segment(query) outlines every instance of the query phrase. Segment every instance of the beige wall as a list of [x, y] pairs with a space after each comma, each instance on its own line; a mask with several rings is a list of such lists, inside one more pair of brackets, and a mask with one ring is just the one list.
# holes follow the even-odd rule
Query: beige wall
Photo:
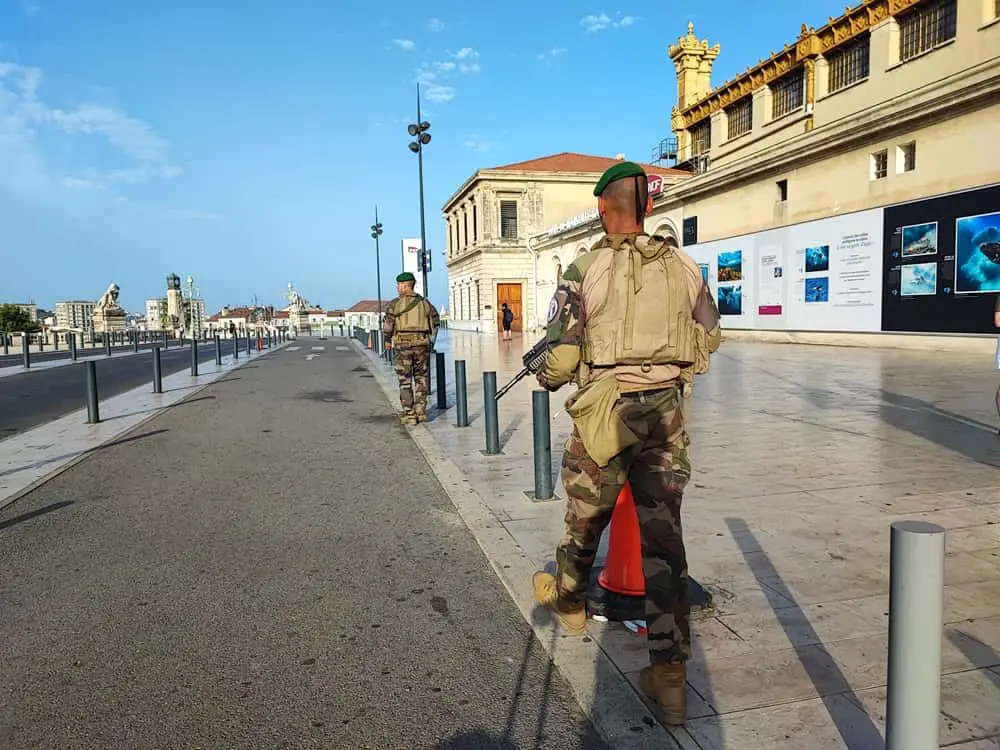
[[[499, 246], [524, 246], [527, 238], [589, 209], [593, 204], [592, 190], [596, 178], [592, 175], [578, 176], [547, 173], [504, 173], [492, 172], [474, 182], [463, 196], [447, 209], [444, 215], [448, 262], [483, 248]], [[518, 239], [514, 241], [500, 240], [500, 206], [502, 200], [516, 200]], [[464, 216], [468, 222], [468, 240], [466, 240]], [[473, 207], [475, 207], [475, 226], [473, 222]]]
[[[992, 13], [992, 0], [960, 0], [955, 39], [903, 63], [899, 63], [899, 33], [897, 21], [891, 17], [871, 29], [869, 52], [869, 76], [862, 81], [828, 95], [829, 66], [821, 54], [816, 62], [816, 99], [813, 105], [810, 127], [816, 128], [850, 118], [881, 103], [926, 87], [939, 86], [942, 81], [996, 58], [1000, 45], [1000, 24], [995, 19], [984, 23], [987, 13]], [[712, 165], [719, 166], [766, 149], [804, 132], [810, 118], [805, 106], [776, 120], [771, 119], [771, 94], [768, 86], [754, 90], [753, 128], [750, 132], [727, 141], [728, 124], [725, 112], [721, 110], [712, 114], [712, 147], [710, 151]]]
[[[926, 127], [877, 138], [857, 148], [700, 199], [683, 203], [684, 216], [698, 216], [699, 243], [800, 222], [988, 184], [1000, 178], [1000, 150], [997, 146], [1000, 127], [1000, 108], [999, 104]], [[911, 142], [915, 143], [916, 165], [912, 171], [902, 172], [897, 160], [897, 148]], [[888, 150], [888, 174], [884, 179], [873, 180], [871, 173], [872, 154], [883, 149]], [[784, 206], [777, 201], [777, 179], [787, 179], [788, 196]]]

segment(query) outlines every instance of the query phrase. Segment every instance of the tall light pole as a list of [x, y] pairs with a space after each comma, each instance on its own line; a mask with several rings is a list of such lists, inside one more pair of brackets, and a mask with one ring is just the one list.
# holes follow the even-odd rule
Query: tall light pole
[[376, 261], [378, 300], [377, 316], [378, 324], [379, 336], [381, 336], [382, 324], [382, 318], [381, 314], [382, 310], [381, 285], [380, 276], [380, 259], [379, 236], [383, 233], [382, 226], [378, 219], [377, 203], [375, 209], [375, 222], [371, 227], [371, 237], [375, 240], [376, 256]]
[[196, 338], [200, 333], [200, 318], [197, 314], [195, 299], [195, 291], [193, 278], [190, 274], [186, 279], [188, 288], [189, 308], [188, 325], [189, 333], [192, 338]]
[[415, 138], [409, 145], [409, 149], [418, 155], [419, 202], [420, 214], [421, 251], [419, 256], [422, 275], [422, 284], [424, 296], [429, 298], [429, 292], [427, 276], [427, 249], [425, 227], [424, 195], [422, 159], [423, 148], [432, 140], [429, 131], [430, 123], [421, 119], [420, 104], [420, 91], [418, 82], [417, 87], [417, 122], [409, 125], [407, 130], [410, 136]]

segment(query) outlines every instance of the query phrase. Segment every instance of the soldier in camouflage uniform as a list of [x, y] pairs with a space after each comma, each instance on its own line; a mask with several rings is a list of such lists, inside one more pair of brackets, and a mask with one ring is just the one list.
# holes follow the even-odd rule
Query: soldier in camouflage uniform
[[388, 347], [395, 351], [394, 366], [399, 380], [400, 398], [403, 411], [400, 421], [404, 424], [414, 424], [427, 419], [427, 396], [429, 388], [429, 354], [436, 339], [439, 323], [439, 313], [429, 301], [414, 292], [415, 278], [411, 272], [402, 272], [396, 279], [399, 296], [387, 305], [383, 326], [384, 338]]
[[562, 476], [568, 499], [563, 537], [556, 551], [557, 575], [539, 571], [533, 578], [536, 601], [552, 610], [569, 633], [583, 634], [586, 620], [586, 591], [597, 547], [626, 479], [630, 483], [641, 529], [650, 666], [642, 671], [641, 688], [657, 703], [668, 724], [683, 724], [686, 717], [685, 661], [690, 657], [689, 604], [687, 600], [687, 564], [681, 524], [681, 500], [692, 471], [682, 409], [682, 395], [695, 375], [708, 371], [709, 358], [721, 341], [718, 310], [695, 261], [678, 248], [676, 238], [645, 235], [644, 218], [652, 209], [645, 173], [639, 165], [621, 161], [603, 174], [594, 190], [605, 236], [564, 271], [549, 309], [546, 364], [536, 377], [542, 386], [553, 391], [574, 380], [581, 388], [566, 401], [574, 426], [563, 453]]

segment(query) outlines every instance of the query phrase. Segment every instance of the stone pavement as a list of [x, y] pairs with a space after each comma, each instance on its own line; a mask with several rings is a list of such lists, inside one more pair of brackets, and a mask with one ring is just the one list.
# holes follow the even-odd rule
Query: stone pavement
[[111, 443], [0, 511], [0, 748], [92, 749], [97, 748], [341, 748], [353, 750], [606, 750], [561, 676], [554, 669], [439, 484], [361, 362], [344, 342], [305, 340], [253, 360]]
[[[979, 750], [1000, 747], [1000, 449], [993, 395], [998, 383], [991, 358], [969, 354], [725, 342], [686, 408], [695, 472], [685, 499], [684, 518], [692, 576], [715, 593], [716, 617], [694, 623], [696, 655], [689, 668], [690, 717], [687, 729], [673, 732], [675, 744], [688, 748], [871, 748], [883, 746], [888, 610], [889, 525], [897, 519], [925, 519], [948, 528], [942, 682], [942, 746]], [[534, 341], [516, 339], [510, 344], [474, 334], [442, 331], [437, 348], [447, 352], [448, 410], [410, 431], [486, 549], [501, 557], [494, 566], [528, 619], [536, 617], [527, 580], [531, 570], [551, 560], [561, 529], [564, 502], [533, 502], [524, 494], [532, 488], [531, 377], [501, 399], [499, 416], [503, 456], [484, 456], [481, 371], [496, 370], [500, 386], [520, 367], [520, 356]], [[644, 706], [618, 690], [607, 672], [607, 659], [633, 683], [646, 660], [644, 642], [617, 624], [588, 623], [588, 632], [599, 648], [561, 638], [552, 655], [606, 735], [626, 741], [630, 727], [649, 718]], [[561, 408], [570, 387], [550, 396], [554, 476], [571, 423]], [[454, 427], [454, 358], [466, 360], [471, 426]], [[370, 366], [389, 395], [396, 390], [387, 365], [369, 353]], [[666, 737], [649, 736], [646, 746], [673, 746]]]

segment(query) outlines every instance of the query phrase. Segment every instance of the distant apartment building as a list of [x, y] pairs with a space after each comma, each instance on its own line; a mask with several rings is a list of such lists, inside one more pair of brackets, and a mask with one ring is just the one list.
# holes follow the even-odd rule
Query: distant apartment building
[[82, 330], [92, 330], [93, 326], [92, 318], [96, 305], [95, 301], [65, 301], [56, 303], [56, 325], [60, 328], [70, 328]]
[[7, 304], [11, 304], [28, 314], [29, 317], [32, 322], [38, 322], [38, 311], [36, 303], [5, 303]]
[[145, 302], [145, 322], [146, 330], [151, 331], [158, 331], [163, 329], [162, 319], [166, 312], [166, 298], [158, 298], [156, 299], [147, 299]]

